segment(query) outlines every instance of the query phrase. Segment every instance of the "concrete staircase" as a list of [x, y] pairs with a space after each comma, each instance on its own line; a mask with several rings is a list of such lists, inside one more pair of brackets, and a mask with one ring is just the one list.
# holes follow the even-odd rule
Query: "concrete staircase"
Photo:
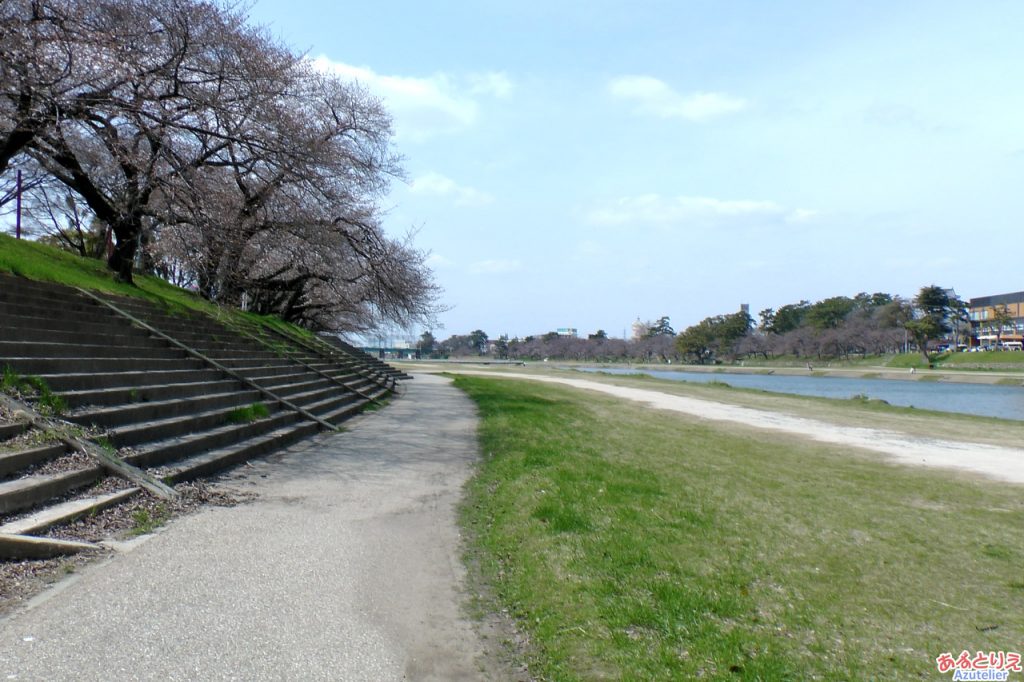
[[397, 369], [381, 360], [370, 355], [333, 335], [324, 334], [319, 337], [338, 351], [354, 358], [364, 358], [366, 363], [370, 366], [386, 376], [396, 379], [411, 379], [409, 375]]
[[[92, 440], [109, 449], [113, 447], [124, 461], [170, 483], [194, 479], [283, 447], [340, 423], [395, 390], [397, 375], [368, 356], [298, 337], [221, 317], [230, 327], [205, 315], [169, 311], [141, 300], [83, 293], [73, 288], [0, 275], [0, 365], [21, 376], [36, 375], [67, 405], [60, 418], [81, 426]], [[126, 482], [110, 482], [107, 470], [80, 454], [68, 454], [64, 445], [26, 432], [22, 424], [0, 424], [0, 533], [32, 533], [40, 529], [24, 522], [25, 515], [49, 519], [42, 527], [61, 522], [45, 512], [58, 503], [73, 510], [75, 497], [90, 501], [98, 496], [87, 489], [103, 480], [103, 498], [135, 490]]]

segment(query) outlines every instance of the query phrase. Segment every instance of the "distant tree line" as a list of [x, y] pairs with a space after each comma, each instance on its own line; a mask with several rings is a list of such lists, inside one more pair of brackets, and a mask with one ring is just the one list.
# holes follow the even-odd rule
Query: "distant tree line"
[[667, 316], [657, 321], [637, 324], [632, 340], [610, 339], [602, 329], [584, 338], [561, 336], [554, 332], [520, 339], [503, 337], [492, 343], [482, 330], [436, 342], [431, 334], [430, 351], [420, 350], [432, 356], [490, 356], [518, 360], [572, 360], [590, 362], [644, 362], [710, 364], [752, 358], [769, 359], [782, 356], [816, 360], [844, 359], [904, 351], [913, 347], [929, 359], [928, 352], [934, 344], [952, 333], [954, 344], [966, 338], [970, 330], [964, 303], [942, 287], [934, 285], [923, 287], [913, 301], [885, 293], [860, 293], [853, 297], [835, 296], [813, 303], [806, 300], [760, 311], [757, 322], [745, 310], [709, 317], [675, 335]]
[[438, 292], [422, 253], [410, 240], [389, 238], [382, 230], [378, 202], [403, 169], [392, 147], [391, 119], [379, 101], [359, 86], [319, 72], [304, 57], [249, 22], [237, 3], [194, 0], [6, 0], [0, 3], [0, 206], [9, 211], [14, 201], [17, 172], [21, 171], [27, 227], [47, 235], [51, 242], [85, 256], [104, 257], [119, 280], [131, 283], [133, 270], [156, 274], [220, 303], [242, 305], [318, 329], [366, 330], [386, 321], [404, 325], [432, 320]]

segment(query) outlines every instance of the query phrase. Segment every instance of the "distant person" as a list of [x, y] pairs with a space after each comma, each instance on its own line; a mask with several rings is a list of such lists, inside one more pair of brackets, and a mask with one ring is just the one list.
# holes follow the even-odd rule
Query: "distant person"
[[806, 365], [807, 370], [809, 371], [813, 371], [813, 369], [812, 365], [808, 362]]
[[912, 367], [910, 369], [910, 373], [913, 374], [917, 373], [916, 372], [916, 368]]

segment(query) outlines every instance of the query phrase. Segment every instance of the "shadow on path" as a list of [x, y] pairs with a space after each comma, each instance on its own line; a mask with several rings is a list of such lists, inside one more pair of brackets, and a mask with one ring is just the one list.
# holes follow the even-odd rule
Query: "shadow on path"
[[254, 502], [230, 508], [212, 508], [175, 522], [129, 552], [92, 568], [0, 623], [0, 676], [10, 679], [315, 680], [471, 680], [496, 678], [479, 636], [461, 609], [464, 571], [460, 561], [455, 506], [476, 454], [476, 407], [445, 378], [423, 375], [405, 384], [407, 394], [379, 412], [362, 416], [346, 424], [347, 432], [320, 436], [272, 457], [242, 467], [224, 478], [229, 486], [258, 494]]

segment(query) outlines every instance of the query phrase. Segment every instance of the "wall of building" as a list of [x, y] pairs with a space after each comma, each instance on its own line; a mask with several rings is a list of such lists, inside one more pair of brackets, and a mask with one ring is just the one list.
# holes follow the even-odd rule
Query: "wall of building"
[[[1013, 293], [973, 298], [969, 301], [968, 310], [975, 342], [979, 345], [993, 345], [999, 341], [1006, 342], [1014, 341], [1019, 342], [1024, 338], [1024, 292]], [[1005, 308], [1009, 314], [1013, 318], [1010, 324], [1003, 326], [1002, 330], [997, 330], [995, 322], [997, 308], [1001, 309]]]

